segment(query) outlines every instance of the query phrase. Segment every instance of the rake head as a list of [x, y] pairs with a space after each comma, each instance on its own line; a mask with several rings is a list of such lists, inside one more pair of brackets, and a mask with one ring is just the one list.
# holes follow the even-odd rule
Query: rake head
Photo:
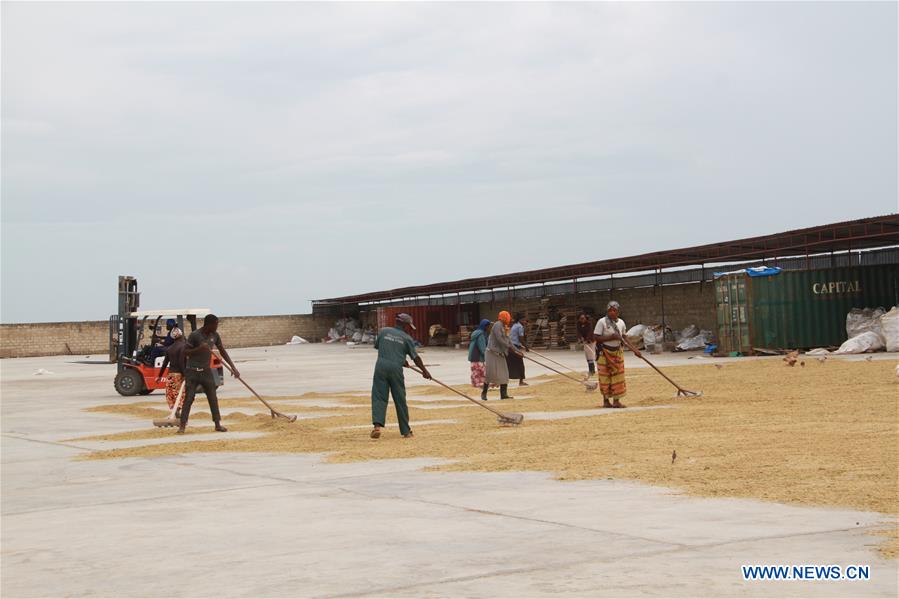
[[702, 397], [702, 391], [692, 391], [679, 388], [676, 397], [680, 398], [681, 397]]
[[168, 427], [174, 427], [179, 425], [181, 421], [174, 419], [170, 419], [166, 418], [166, 419], [157, 420], [153, 420], [154, 426], [163, 428]]
[[590, 392], [595, 391], [598, 387], [598, 383], [594, 381], [587, 381], [583, 383], [585, 387], [585, 391]]
[[271, 418], [274, 419], [279, 418], [287, 420], [289, 422], [295, 422], [297, 419], [297, 415], [291, 415], [289, 416], [280, 412], [271, 409]]
[[497, 421], [504, 426], [515, 426], [519, 425], [523, 422], [524, 418], [523, 414], [515, 413], [510, 413], [508, 414], [502, 414], [497, 417]]

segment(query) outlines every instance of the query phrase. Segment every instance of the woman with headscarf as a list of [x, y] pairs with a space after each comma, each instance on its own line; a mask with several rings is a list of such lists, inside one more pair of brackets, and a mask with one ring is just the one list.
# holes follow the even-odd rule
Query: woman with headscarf
[[510, 340], [512, 345], [518, 352], [509, 352], [507, 355], [507, 364], [509, 372], [509, 379], [519, 379], [519, 386], [527, 386], [524, 361], [522, 356], [524, 351], [528, 351], [529, 347], [527, 346], [526, 333], [527, 317], [520, 312], [515, 315], [514, 323], [511, 328], [510, 335]]
[[489, 320], [483, 319], [476, 330], [471, 334], [468, 359], [470, 363], [471, 373], [471, 383], [473, 387], [480, 388], [484, 386], [486, 378], [485, 364], [487, 348], [487, 330], [490, 324]]
[[[620, 307], [619, 303], [615, 301], [610, 301], [607, 306], [607, 315], [598, 320], [594, 331], [594, 335], [597, 346], [597, 359], [596, 363], [599, 386], [603, 397], [603, 407], [612, 408], [625, 408], [619, 401], [626, 393], [623, 347], [621, 341], [626, 331], [625, 322], [619, 317]], [[640, 352], [636, 350], [635, 355], [640, 358]]]
[[[168, 367], [168, 376], [166, 380], [166, 398], [169, 409], [172, 409], [179, 400], [179, 394], [184, 378], [186, 341], [181, 330], [177, 326], [172, 328], [169, 334], [174, 342], [165, 350], [164, 359], [159, 370], [158, 377], [160, 381]], [[175, 416], [180, 418], [180, 408]]]
[[506, 357], [511, 352], [518, 352], [512, 345], [506, 329], [511, 323], [511, 315], [506, 311], [501, 311], [498, 316], [498, 320], [493, 325], [490, 331], [487, 344], [486, 365], [486, 381], [483, 386], [481, 398], [486, 401], [489, 385], [499, 385], [500, 389], [501, 399], [513, 399], [508, 393], [509, 372]]

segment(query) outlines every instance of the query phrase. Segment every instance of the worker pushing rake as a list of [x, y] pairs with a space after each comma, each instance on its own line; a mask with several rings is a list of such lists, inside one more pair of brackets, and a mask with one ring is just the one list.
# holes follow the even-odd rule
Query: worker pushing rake
[[[396, 315], [396, 321], [394, 327], [385, 327], [378, 333], [374, 345], [378, 352], [378, 356], [373, 376], [372, 395], [372, 418], [373, 428], [370, 434], [371, 439], [379, 439], [385, 426], [388, 396], [393, 396], [400, 432], [403, 438], [409, 439], [414, 436], [410, 426], [403, 369], [407, 368], [419, 374], [426, 379], [431, 380], [496, 414], [501, 424], [519, 424], [524, 420], [521, 414], [503, 414], [486, 406], [449, 386], [433, 378], [416, 351], [414, 341], [409, 333], [415, 329], [412, 317], [404, 312]], [[407, 358], [414, 360], [415, 366], [408, 365]]]
[[678, 389], [678, 397], [699, 397], [701, 393], [684, 389], [663, 373], [626, 339], [626, 323], [619, 317], [620, 305], [615, 301], [609, 301], [606, 316], [598, 320], [594, 332], [594, 338], [597, 345], [597, 355], [596, 366], [600, 390], [603, 396], [603, 407], [612, 408], [625, 408], [620, 400], [626, 393], [625, 371], [623, 350], [625, 346], [632, 350], [635, 356], [642, 359]]
[[[677, 388], [677, 397], [698, 397], [702, 395], [701, 391], [691, 391], [683, 388], [666, 375], [625, 338], [626, 325], [619, 316], [620, 306], [618, 302], [610, 301], [607, 307], [607, 315], [597, 322], [594, 332], [594, 338], [597, 344], [597, 358], [596, 362], [598, 382], [581, 380], [526, 355], [524, 357], [531, 361], [584, 386], [587, 391], [594, 391], [598, 386], [603, 396], [603, 408], [624, 408], [621, 398], [626, 394], [626, 386], [623, 349], [625, 346], [632, 350], [635, 356], [642, 359], [664, 378]], [[531, 353], [566, 369], [566, 366], [550, 358], [532, 350]]]
[[[185, 433], [192, 405], [198, 389], [202, 389], [208, 401], [216, 432], [228, 432], [222, 424], [217, 395], [216, 384], [210, 366], [210, 359], [217, 349], [216, 356], [227, 369], [270, 410], [272, 418], [279, 417], [292, 422], [296, 420], [297, 416], [288, 416], [277, 411], [245, 382], [225, 349], [218, 331], [219, 319], [213, 314], [207, 314], [201, 328], [190, 334], [182, 355], [176, 359], [183, 362], [184, 378], [175, 403], [168, 418], [161, 420], [154, 420], [154, 425], [160, 427], [174, 426], [177, 422], [179, 435]], [[181, 412], [176, 421], [176, 415], [179, 408]]]

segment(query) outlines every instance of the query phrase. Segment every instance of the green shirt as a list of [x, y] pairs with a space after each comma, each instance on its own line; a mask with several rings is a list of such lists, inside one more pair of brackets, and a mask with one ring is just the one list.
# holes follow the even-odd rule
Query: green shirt
[[373, 347], [378, 350], [378, 360], [386, 365], [402, 368], [407, 355], [414, 360], [417, 356], [413, 338], [401, 329], [393, 327], [388, 327], [381, 330], [377, 336]]

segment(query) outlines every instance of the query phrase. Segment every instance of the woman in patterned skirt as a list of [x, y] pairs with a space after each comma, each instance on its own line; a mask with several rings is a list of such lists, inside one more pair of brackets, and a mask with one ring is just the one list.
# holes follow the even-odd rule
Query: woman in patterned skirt
[[471, 335], [468, 358], [470, 363], [471, 371], [471, 383], [473, 387], [482, 388], [486, 380], [486, 373], [485, 368], [487, 341], [487, 330], [490, 325], [490, 320], [483, 319], [476, 330]]

